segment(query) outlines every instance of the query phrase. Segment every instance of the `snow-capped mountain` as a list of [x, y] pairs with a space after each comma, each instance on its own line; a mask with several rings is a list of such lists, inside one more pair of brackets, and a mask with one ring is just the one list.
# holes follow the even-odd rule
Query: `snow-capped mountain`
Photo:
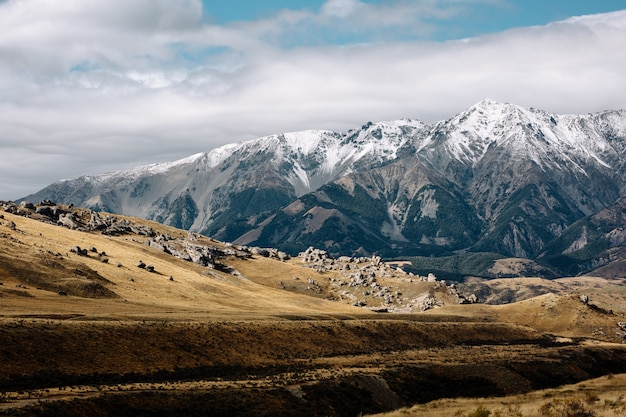
[[336, 253], [433, 254], [464, 250], [492, 251], [507, 255], [534, 258], [576, 221], [612, 205], [626, 192], [626, 111], [611, 111], [582, 115], [560, 115], [485, 99], [452, 118], [429, 126], [414, 120], [374, 123], [347, 132], [311, 131], [280, 134], [226, 146], [176, 162], [148, 166], [126, 171], [59, 182], [25, 199], [46, 199], [144, 217], [244, 244], [279, 247], [292, 252], [314, 245]]
[[124, 171], [83, 177], [58, 182], [33, 195], [25, 198], [30, 200], [49, 199], [94, 209], [143, 217], [186, 229], [207, 233], [224, 240], [234, 240], [247, 228], [256, 224], [266, 213], [284, 206], [296, 198], [349, 173], [371, 168], [397, 158], [399, 152], [424, 127], [423, 123], [410, 120], [368, 124], [359, 129], [341, 133], [315, 130], [280, 134], [228, 145], [174, 162], [144, 166]]

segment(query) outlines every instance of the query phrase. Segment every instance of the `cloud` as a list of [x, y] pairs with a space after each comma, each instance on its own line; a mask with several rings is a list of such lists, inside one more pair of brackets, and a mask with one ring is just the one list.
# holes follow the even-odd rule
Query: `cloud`
[[[443, 42], [397, 39], [395, 33], [416, 25], [415, 34], [431, 30], [428, 26], [453, 15], [474, 2], [392, 1], [373, 4], [350, 0], [329, 0], [316, 12], [298, 10], [284, 11], [269, 19], [220, 25], [207, 23], [199, 0], [127, 0], [112, 7], [109, 0], [65, 0], [61, 3], [38, 0], [10, 0], [0, 4], [0, 172], [0, 199], [21, 197], [56, 180], [180, 158], [227, 143], [279, 132], [318, 128], [343, 130], [373, 121], [410, 117], [432, 122], [451, 116], [485, 97], [558, 112], [587, 112], [626, 107], [626, 78], [626, 57], [621, 52], [626, 41], [626, 12], [574, 18], [540, 27], [523, 28], [471, 39]], [[361, 38], [359, 34], [375, 23], [374, 35]], [[339, 47], [331, 42], [334, 36], [341, 38]], [[358, 41], [347, 42], [347, 33]], [[299, 42], [298, 37], [317, 40]]]
[[356, 12], [360, 8], [364, 7], [366, 5], [358, 0], [328, 0], [322, 7], [323, 14], [330, 16], [344, 18]]

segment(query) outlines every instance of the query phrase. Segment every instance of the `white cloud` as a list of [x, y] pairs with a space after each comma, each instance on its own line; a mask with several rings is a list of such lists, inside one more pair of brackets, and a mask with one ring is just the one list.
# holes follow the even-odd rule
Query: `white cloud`
[[360, 8], [364, 7], [364, 4], [358, 0], [329, 0], [322, 6], [322, 12], [327, 15], [332, 16], [340, 17], [344, 18], [356, 12]]
[[[393, 41], [393, 30], [456, 13], [466, 2], [396, 1], [379, 5], [350, 1], [329, 0], [318, 13], [288, 10], [271, 19], [220, 26], [204, 23], [199, 0], [127, 0], [112, 7], [109, 0], [12, 0], [0, 4], [0, 171], [0, 199], [21, 197], [58, 179], [184, 157], [229, 142], [278, 132], [317, 128], [345, 130], [369, 121], [411, 117], [430, 122], [446, 118], [485, 97], [558, 112], [587, 112], [626, 107], [626, 57], [621, 51], [626, 43], [626, 12], [571, 19], [541, 27], [523, 28], [473, 39], [440, 43], [424, 41], [405, 42]], [[379, 33], [379, 41], [340, 47], [320, 42], [318, 46], [284, 45], [289, 38], [301, 36], [330, 36], [338, 18], [349, 30], [360, 31], [373, 22], [392, 31]]]

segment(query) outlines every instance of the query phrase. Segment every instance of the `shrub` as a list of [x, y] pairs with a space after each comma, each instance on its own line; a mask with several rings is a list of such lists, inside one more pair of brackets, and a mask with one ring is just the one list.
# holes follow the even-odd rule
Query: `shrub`
[[482, 405], [477, 408], [477, 409], [470, 413], [469, 413], [467, 417], [488, 417], [491, 415], [491, 411], [490, 411], [483, 406]]
[[595, 403], [600, 401], [600, 399], [598, 395], [594, 393], [588, 392], [587, 392], [585, 396], [585, 402], [589, 405], [591, 405]]
[[496, 410], [494, 413], [494, 417], [523, 417], [523, 415], [521, 411], [520, 410], [520, 406], [518, 405], [509, 405], [505, 411]]
[[566, 400], [564, 401], [559, 401], [549, 402], [545, 404], [540, 408], [541, 416], [546, 417], [596, 417], [596, 414], [592, 411], [586, 410], [583, 402], [579, 400]]

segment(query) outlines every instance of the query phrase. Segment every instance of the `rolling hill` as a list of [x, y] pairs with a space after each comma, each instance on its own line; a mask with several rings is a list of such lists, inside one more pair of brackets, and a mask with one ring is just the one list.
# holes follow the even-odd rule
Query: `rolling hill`
[[486, 396], [522, 393], [626, 371], [625, 327], [623, 282], [583, 277], [568, 280], [512, 279], [488, 282], [492, 294], [512, 291], [511, 304], [495, 306], [468, 302], [456, 285], [449, 285], [431, 276], [416, 276], [399, 271], [377, 258], [334, 258], [319, 249], [309, 249], [295, 259], [276, 249], [234, 245], [154, 222], [46, 202], [35, 205], [4, 203], [0, 215], [0, 361], [0, 415], [22, 416], [135, 415], [260, 415], [307, 416], [323, 415], [342, 416], [388, 411], [404, 406], [457, 396]]

